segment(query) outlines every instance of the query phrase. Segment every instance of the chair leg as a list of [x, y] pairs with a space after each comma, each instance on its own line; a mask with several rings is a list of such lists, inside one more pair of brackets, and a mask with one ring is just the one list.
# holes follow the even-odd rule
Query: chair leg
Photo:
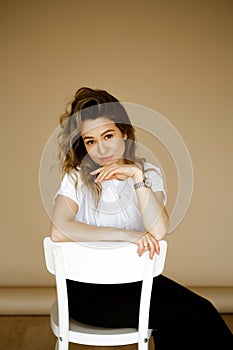
[[69, 342], [64, 340], [61, 340], [58, 338], [56, 343], [55, 350], [68, 350], [69, 348]]
[[148, 350], [149, 348], [149, 340], [146, 341], [148, 342], [140, 341], [139, 340], [138, 346], [138, 350]]

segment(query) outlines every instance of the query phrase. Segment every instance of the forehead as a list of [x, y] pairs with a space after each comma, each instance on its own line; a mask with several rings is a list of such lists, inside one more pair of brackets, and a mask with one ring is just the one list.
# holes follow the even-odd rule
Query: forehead
[[87, 120], [83, 122], [82, 123], [81, 132], [82, 136], [86, 136], [88, 135], [92, 136], [93, 135], [97, 135], [103, 133], [104, 130], [112, 129], [113, 130], [118, 130], [118, 129], [113, 121], [105, 117], [101, 117], [93, 120]]

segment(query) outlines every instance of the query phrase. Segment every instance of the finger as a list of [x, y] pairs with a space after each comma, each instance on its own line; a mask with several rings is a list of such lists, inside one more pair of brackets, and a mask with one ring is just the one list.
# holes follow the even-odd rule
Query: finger
[[113, 166], [107, 167], [102, 168], [102, 169], [98, 174], [97, 178], [96, 178], [95, 182], [99, 182], [105, 180], [115, 177], [115, 172], [116, 174], [117, 166], [115, 165], [111, 165]]
[[159, 256], [160, 252], [160, 247], [158, 239], [157, 241], [152, 235], [151, 238], [152, 239], [154, 243], [156, 255], [157, 253]]
[[95, 174], [97, 175], [95, 180], [93, 181], [98, 182], [99, 182], [103, 180], [105, 177], [106, 172], [106, 168], [102, 167], [103, 168], [99, 168], [97, 173]]
[[99, 173], [103, 168], [104, 167], [101, 167], [95, 170], [90, 172], [91, 175], [95, 175]]
[[150, 253], [149, 254], [149, 256], [152, 260], [155, 253], [156, 249], [155, 244], [153, 240], [153, 239], [150, 238], [152, 237], [147, 237], [147, 241], [149, 246]]
[[155, 238], [152, 234], [148, 233], [147, 234], [148, 239], [147, 237], [147, 239], [153, 242], [156, 255], [157, 254], [159, 254], [160, 250], [159, 241], [155, 239]]
[[155, 253], [158, 255], [159, 255], [160, 251], [159, 243], [154, 237], [152, 238], [151, 238], [153, 242], [154, 246]]
[[153, 257], [153, 242], [150, 242], [149, 238], [148, 240], [148, 235], [146, 234], [145, 233], [141, 240], [140, 245], [140, 256], [145, 252], [149, 250], [150, 250], [150, 256]]
[[94, 181], [95, 182], [100, 182], [106, 180], [112, 179], [116, 177], [114, 173], [110, 174], [105, 173], [107, 172], [103, 172], [99, 174]]
[[149, 245], [148, 240], [146, 234], [143, 236], [143, 241], [144, 249], [149, 249]]
[[140, 257], [143, 253], [144, 251], [144, 243], [142, 239], [139, 239], [136, 243], [138, 247], [138, 248], [137, 252]]
[[112, 169], [106, 169], [103, 173], [99, 174], [98, 178], [100, 179], [98, 180], [108, 180], [108, 179], [116, 177], [116, 174], [118, 171], [117, 167], [113, 167]]

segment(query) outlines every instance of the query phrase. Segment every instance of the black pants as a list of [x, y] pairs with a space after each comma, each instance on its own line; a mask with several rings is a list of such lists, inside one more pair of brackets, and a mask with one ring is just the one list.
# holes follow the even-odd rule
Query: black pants
[[[154, 278], [151, 301], [149, 324], [149, 328], [154, 329], [154, 341], [156, 346], [156, 350], [171, 350], [175, 348], [182, 350], [233, 350], [233, 344], [232, 334], [219, 313], [209, 301], [175, 282], [161, 275]], [[75, 319], [81, 322], [97, 326], [114, 327], [137, 327], [141, 286], [141, 282], [119, 285], [97, 285], [80, 283], [68, 280], [67, 281], [70, 315]]]

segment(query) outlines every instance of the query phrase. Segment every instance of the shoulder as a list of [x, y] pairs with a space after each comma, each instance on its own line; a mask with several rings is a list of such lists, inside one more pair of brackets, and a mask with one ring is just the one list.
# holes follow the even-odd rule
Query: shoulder
[[81, 182], [80, 174], [79, 170], [74, 169], [69, 173], [65, 173], [62, 179], [61, 184], [54, 198], [54, 201], [59, 194], [68, 197], [77, 203], [80, 202], [80, 194], [81, 196], [79, 189], [81, 185], [82, 181]]
[[65, 173], [63, 176], [62, 180], [62, 184], [66, 184], [75, 185], [75, 187], [78, 187], [81, 183], [80, 170], [78, 169], [74, 169], [68, 173]]
[[161, 169], [157, 166], [156, 166], [153, 164], [148, 162], [144, 162], [144, 170], [145, 174], [148, 173], [153, 173], [159, 177], [163, 177], [163, 175]]

